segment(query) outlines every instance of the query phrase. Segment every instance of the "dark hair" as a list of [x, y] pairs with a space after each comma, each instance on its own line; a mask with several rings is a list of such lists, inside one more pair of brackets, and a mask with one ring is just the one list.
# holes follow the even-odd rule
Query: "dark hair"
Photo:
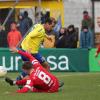
[[51, 24], [52, 24], [52, 20], [49, 18], [48, 17], [45, 21], [45, 25], [46, 23]]
[[27, 61], [23, 63], [25, 64], [22, 65], [22, 69], [29, 70], [33, 68], [33, 66], [31, 62]]
[[[59, 31], [60, 35], [59, 33], [59, 36], [66, 35], [67, 35], [67, 29], [65, 27], [61, 27]], [[64, 28], [64, 34], [63, 34], [60, 32], [62, 28], [63, 30]]]
[[83, 11], [83, 14], [88, 14], [88, 11]]
[[73, 28], [75, 28], [74, 25], [70, 25], [69, 24], [68, 29], [71, 28], [75, 29]]
[[[72, 32], [70, 33], [76, 32], [75, 26], [73, 25], [69, 25], [67, 29], [67, 32]], [[72, 28], [72, 31], [69, 31], [70, 28]]]
[[28, 17], [28, 12], [26, 11], [24, 11], [24, 16], [27, 17]]

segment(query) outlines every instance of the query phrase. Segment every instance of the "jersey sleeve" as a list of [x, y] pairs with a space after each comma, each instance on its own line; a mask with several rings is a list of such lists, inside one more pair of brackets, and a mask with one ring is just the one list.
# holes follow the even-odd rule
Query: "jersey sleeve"
[[33, 85], [33, 81], [30, 79], [29, 78], [26, 82], [26, 85], [21, 89], [16, 91], [19, 93], [25, 93], [29, 91], [30, 90], [32, 90]]
[[32, 64], [33, 64], [35, 68], [41, 66], [41, 65], [38, 60], [35, 59], [30, 53], [22, 51], [23, 50], [18, 50], [18, 53], [23, 56], [29, 59]]

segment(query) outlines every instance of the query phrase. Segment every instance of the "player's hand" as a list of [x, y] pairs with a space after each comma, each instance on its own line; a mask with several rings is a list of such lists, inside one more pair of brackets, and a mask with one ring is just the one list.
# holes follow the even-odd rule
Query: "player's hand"
[[29, 91], [30, 90], [26, 87], [23, 87], [22, 89], [15, 91], [18, 93], [25, 93]]
[[98, 53], [96, 51], [95, 57], [98, 57]]
[[13, 47], [14, 48], [10, 48], [10, 51], [13, 53], [17, 53], [18, 52], [17, 48]]

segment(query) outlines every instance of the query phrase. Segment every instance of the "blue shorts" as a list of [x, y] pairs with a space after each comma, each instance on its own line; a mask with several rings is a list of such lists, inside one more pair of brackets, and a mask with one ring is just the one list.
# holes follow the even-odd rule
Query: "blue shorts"
[[[37, 59], [40, 63], [44, 63], [46, 61], [44, 57], [39, 53], [35, 54], [31, 54], [33, 57]], [[25, 61], [29, 61], [29, 59], [21, 55], [22, 60]], [[23, 51], [24, 51], [24, 50], [23, 49]]]
[[25, 72], [23, 71], [22, 70], [21, 75], [20, 75], [15, 79], [18, 80], [22, 80], [25, 76], [29, 75]]

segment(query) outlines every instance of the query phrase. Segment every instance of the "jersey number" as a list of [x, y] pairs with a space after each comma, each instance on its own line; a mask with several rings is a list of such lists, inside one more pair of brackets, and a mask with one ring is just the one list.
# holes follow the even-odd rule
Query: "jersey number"
[[42, 71], [40, 71], [39, 75], [38, 73], [38, 78], [44, 81], [45, 84], [49, 84], [51, 80], [51, 78]]

